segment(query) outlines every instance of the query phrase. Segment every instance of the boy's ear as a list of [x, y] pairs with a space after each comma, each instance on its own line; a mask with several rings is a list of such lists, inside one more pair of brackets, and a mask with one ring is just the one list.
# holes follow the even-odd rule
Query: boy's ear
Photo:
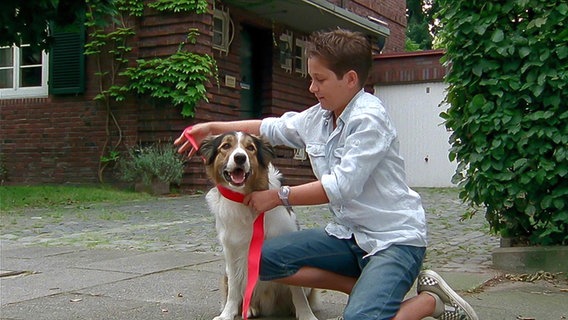
[[348, 78], [346, 78], [348, 86], [353, 87], [359, 86], [359, 77], [357, 73], [353, 70], [350, 70], [343, 76]]

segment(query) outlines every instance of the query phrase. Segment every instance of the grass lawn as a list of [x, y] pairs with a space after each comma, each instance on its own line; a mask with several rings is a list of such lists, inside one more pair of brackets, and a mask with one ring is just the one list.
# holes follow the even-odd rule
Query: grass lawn
[[0, 186], [0, 210], [3, 211], [15, 210], [23, 208], [45, 208], [64, 205], [76, 205], [89, 204], [99, 202], [111, 202], [149, 199], [153, 197], [144, 193], [138, 193], [131, 191], [121, 190], [107, 186], [73, 186], [46, 185], [42, 186]]

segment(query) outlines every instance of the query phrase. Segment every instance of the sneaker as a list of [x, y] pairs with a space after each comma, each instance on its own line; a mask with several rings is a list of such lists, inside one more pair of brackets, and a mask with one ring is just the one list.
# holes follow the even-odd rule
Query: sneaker
[[[478, 317], [472, 307], [452, 289], [450, 287], [436, 272], [429, 270], [424, 270], [419, 274], [417, 284], [417, 292], [419, 293], [423, 292], [435, 294], [434, 298], [436, 298], [437, 304], [435, 313], [432, 317], [442, 320], [478, 320]], [[439, 302], [443, 303], [443, 306], [438, 306]]]

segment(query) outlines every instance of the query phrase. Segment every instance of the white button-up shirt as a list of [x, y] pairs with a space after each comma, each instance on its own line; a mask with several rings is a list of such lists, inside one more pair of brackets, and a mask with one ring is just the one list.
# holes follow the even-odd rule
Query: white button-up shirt
[[302, 112], [288, 112], [277, 118], [267, 118], [262, 121], [260, 131], [273, 145], [284, 145], [294, 148], [306, 148], [315, 176], [320, 180], [329, 199], [329, 207], [335, 216], [335, 222], [327, 225], [326, 232], [340, 239], [347, 239], [353, 236], [361, 248], [371, 255], [394, 244], [398, 244], [425, 247], [427, 243], [425, 214], [418, 194], [407, 186], [403, 159], [399, 154], [399, 143], [396, 131], [381, 102], [377, 97], [361, 90], [350, 102], [337, 120], [337, 125], [334, 129], [332, 113], [324, 109], [318, 104]]

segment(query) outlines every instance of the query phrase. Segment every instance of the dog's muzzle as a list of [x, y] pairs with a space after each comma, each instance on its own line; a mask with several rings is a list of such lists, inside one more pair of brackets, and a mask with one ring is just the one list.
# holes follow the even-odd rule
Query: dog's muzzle
[[247, 155], [238, 153], [240, 154], [235, 154], [232, 158], [233, 161], [226, 165], [223, 171], [223, 175], [226, 181], [235, 186], [240, 186], [244, 185], [247, 179], [250, 175], [250, 171], [246, 171]]

